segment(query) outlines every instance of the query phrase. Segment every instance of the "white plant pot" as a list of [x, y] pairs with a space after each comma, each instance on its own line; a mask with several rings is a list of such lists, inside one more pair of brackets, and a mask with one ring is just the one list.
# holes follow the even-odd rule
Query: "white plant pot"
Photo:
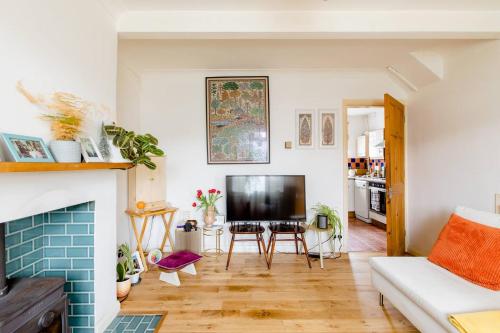
[[72, 141], [54, 140], [49, 143], [49, 148], [53, 156], [57, 162], [66, 163], [81, 163], [81, 146], [80, 142]]
[[134, 285], [138, 283], [140, 278], [140, 274], [138, 270], [135, 270], [135, 273], [131, 275], [128, 275], [128, 276], [130, 280], [132, 285]]
[[108, 139], [109, 151], [109, 162], [118, 163], [126, 163], [131, 162], [130, 160], [126, 159], [125, 159], [121, 156], [120, 149], [113, 144], [112, 139]]

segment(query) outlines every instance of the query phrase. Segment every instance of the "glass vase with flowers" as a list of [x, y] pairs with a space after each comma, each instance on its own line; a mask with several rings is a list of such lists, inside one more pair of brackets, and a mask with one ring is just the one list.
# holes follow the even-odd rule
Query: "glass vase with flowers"
[[212, 188], [213, 189], [209, 189], [207, 194], [204, 194], [202, 190], [197, 190], [196, 197], [196, 201], [191, 204], [195, 208], [204, 210], [204, 223], [206, 227], [211, 227], [215, 223], [216, 219], [216, 215], [218, 211], [216, 207], [216, 203], [222, 196], [220, 191], [216, 189]]

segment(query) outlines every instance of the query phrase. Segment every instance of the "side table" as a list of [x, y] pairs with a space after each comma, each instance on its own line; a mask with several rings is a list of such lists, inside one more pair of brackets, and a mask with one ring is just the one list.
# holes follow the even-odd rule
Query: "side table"
[[[320, 255], [320, 265], [321, 269], [324, 269], [323, 252], [323, 239], [322, 234], [326, 233], [327, 234], [325, 239], [329, 238], [333, 230], [331, 226], [329, 225], [327, 229], [323, 229], [317, 228], [316, 224], [314, 223], [313, 223], [309, 225], [309, 229], [313, 230], [316, 234], [317, 235], [319, 251]], [[335, 252], [334, 244], [332, 240], [333, 239], [330, 239], [330, 243], [333, 251]]]
[[[224, 231], [222, 225], [213, 225], [209, 227], [204, 225], [202, 229], [203, 240], [203, 244], [202, 251], [205, 256], [212, 257], [216, 257], [220, 256], [224, 253], [221, 248], [221, 237]], [[206, 241], [205, 238], [207, 237], [215, 237], [215, 248], [205, 248]]]

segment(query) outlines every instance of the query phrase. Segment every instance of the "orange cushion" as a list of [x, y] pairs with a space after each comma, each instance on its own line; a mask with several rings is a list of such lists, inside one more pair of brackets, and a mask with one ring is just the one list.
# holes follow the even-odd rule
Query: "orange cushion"
[[428, 258], [432, 262], [473, 283], [494, 290], [500, 290], [500, 228], [486, 226], [463, 218], [455, 214], [452, 214], [447, 224], [441, 232]]

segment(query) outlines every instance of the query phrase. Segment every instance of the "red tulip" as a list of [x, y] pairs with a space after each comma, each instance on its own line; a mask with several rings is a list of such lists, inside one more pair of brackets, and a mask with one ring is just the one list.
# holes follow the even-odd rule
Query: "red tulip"
[[219, 194], [221, 193], [218, 189], [216, 193]]
[[192, 204], [192, 207], [196, 207], [197, 205], [194, 201]]

